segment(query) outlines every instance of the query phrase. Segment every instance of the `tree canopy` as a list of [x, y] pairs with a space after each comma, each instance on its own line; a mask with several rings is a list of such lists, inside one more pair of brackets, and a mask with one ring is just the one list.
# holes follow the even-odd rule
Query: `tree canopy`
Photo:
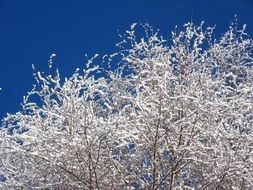
[[182, 31], [177, 28], [172, 33], [171, 41], [167, 41], [154, 29], [148, 25], [133, 24], [127, 32], [121, 36], [121, 41], [117, 44], [119, 51], [111, 55], [104, 56], [99, 63], [97, 55], [89, 60], [82, 71], [78, 69], [71, 77], [62, 81], [57, 68], [53, 73], [52, 60], [55, 55], [51, 56], [49, 62], [50, 73], [46, 74], [39, 71], [34, 71], [36, 82], [33, 89], [24, 98], [21, 111], [14, 114], [9, 114], [3, 119], [0, 134], [0, 189], [116, 189], [150, 189], [154, 190], [177, 189], [251, 189], [253, 185], [253, 62], [252, 52], [253, 40], [245, 33], [245, 26], [239, 28], [234, 22], [220, 39], [213, 39], [214, 27], [204, 27], [203, 22], [199, 25], [188, 23], [183, 26]]

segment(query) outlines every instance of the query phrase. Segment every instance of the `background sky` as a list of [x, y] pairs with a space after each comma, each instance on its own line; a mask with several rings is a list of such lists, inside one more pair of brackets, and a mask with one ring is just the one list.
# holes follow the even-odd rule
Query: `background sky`
[[129, 28], [132, 23], [139, 22], [143, 23], [147, 22], [154, 27], [160, 30], [165, 39], [169, 39], [171, 30], [177, 25], [181, 26], [192, 19], [194, 23], [198, 24], [204, 20], [206, 26], [211, 26], [216, 25], [215, 35], [218, 36], [226, 31], [229, 23], [233, 20], [235, 13], [238, 17], [240, 25], [247, 24], [247, 32], [253, 37], [253, 0], [0, 0], [0, 87], [3, 89], [0, 92], [0, 119], [4, 117], [7, 113], [15, 113], [21, 109], [20, 104], [24, 95], [32, 89], [32, 84], [35, 83], [32, 73], [32, 63], [39, 70], [47, 72], [48, 61], [49, 57], [52, 53], [58, 54], [53, 64], [59, 68], [62, 76], [69, 77], [77, 67], [82, 68], [85, 62], [85, 53], [91, 56], [97, 53], [101, 55], [111, 53], [116, 50], [114, 43], [119, 42], [118, 30], [122, 33]]

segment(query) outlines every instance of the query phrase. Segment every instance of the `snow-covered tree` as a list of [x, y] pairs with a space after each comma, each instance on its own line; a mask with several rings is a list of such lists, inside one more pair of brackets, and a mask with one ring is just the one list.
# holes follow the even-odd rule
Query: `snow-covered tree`
[[[118, 43], [119, 53], [104, 57], [100, 64], [96, 65], [95, 57], [89, 60], [82, 72], [78, 70], [68, 79], [62, 82], [58, 71], [46, 75], [38, 71], [35, 74], [36, 84], [24, 99], [22, 111], [15, 114], [9, 114], [2, 121], [0, 144], [0, 188], [5, 189], [141, 189], [161, 190], [166, 189], [253, 189], [253, 58], [252, 54], [253, 42], [245, 32], [245, 26], [240, 30], [234, 22], [220, 40], [213, 40], [213, 28], [204, 28], [203, 23], [198, 26], [189, 23], [184, 25], [183, 30], [178, 33], [177, 28], [172, 33], [172, 41], [167, 42], [151, 27], [147, 25], [142, 26], [144, 33], [143, 37], [136, 33], [138, 25], [134, 24], [126, 34], [121, 36], [122, 40]], [[53, 55], [49, 60], [51, 70]]]

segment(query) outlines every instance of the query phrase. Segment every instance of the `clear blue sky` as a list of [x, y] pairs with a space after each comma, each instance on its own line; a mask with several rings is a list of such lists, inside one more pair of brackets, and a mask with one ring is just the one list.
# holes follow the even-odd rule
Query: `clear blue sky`
[[176, 25], [181, 26], [192, 18], [194, 23], [200, 23], [203, 19], [207, 25], [217, 25], [216, 34], [224, 32], [236, 13], [238, 16], [240, 25], [246, 23], [248, 28], [248, 33], [253, 36], [253, 0], [135, 0], [0, 0], [0, 87], [4, 89], [0, 93], [0, 119], [5, 116], [6, 112], [13, 113], [21, 109], [20, 105], [23, 96], [31, 89], [34, 82], [32, 74], [32, 63], [40, 70], [47, 71], [47, 61], [52, 52], [57, 54], [55, 64], [60, 70], [64, 76], [70, 76], [77, 67], [82, 67], [85, 61], [84, 54], [87, 53], [90, 55], [97, 53], [101, 55], [112, 52], [116, 49], [114, 45], [119, 39], [116, 33], [118, 29], [122, 32], [135, 22], [147, 22], [156, 28], [160, 29], [165, 38], [169, 38], [170, 32]]

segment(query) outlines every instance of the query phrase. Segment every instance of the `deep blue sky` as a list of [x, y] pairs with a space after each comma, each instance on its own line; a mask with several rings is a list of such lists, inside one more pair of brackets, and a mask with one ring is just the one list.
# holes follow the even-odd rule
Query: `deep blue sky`
[[246, 23], [248, 28], [248, 33], [253, 36], [253, 0], [134, 0], [0, 0], [0, 87], [4, 89], [0, 93], [0, 119], [7, 114], [5, 112], [14, 113], [20, 110], [20, 105], [23, 96], [31, 89], [34, 82], [32, 74], [32, 69], [31, 65], [33, 64], [40, 70], [47, 71], [48, 59], [52, 52], [57, 54], [55, 64], [60, 70], [64, 76], [70, 76], [77, 67], [82, 67], [85, 61], [84, 54], [92, 55], [96, 53], [102, 55], [108, 53], [112, 53], [115, 49], [114, 44], [119, 40], [117, 30], [124, 31], [133, 23], [138, 22], [147, 22], [156, 28], [160, 29], [165, 38], [169, 37], [171, 31], [175, 25], [181, 26], [192, 18], [195, 23], [200, 23], [203, 19], [206, 25], [217, 25], [216, 34], [224, 32], [236, 13], [238, 16], [240, 25]]

